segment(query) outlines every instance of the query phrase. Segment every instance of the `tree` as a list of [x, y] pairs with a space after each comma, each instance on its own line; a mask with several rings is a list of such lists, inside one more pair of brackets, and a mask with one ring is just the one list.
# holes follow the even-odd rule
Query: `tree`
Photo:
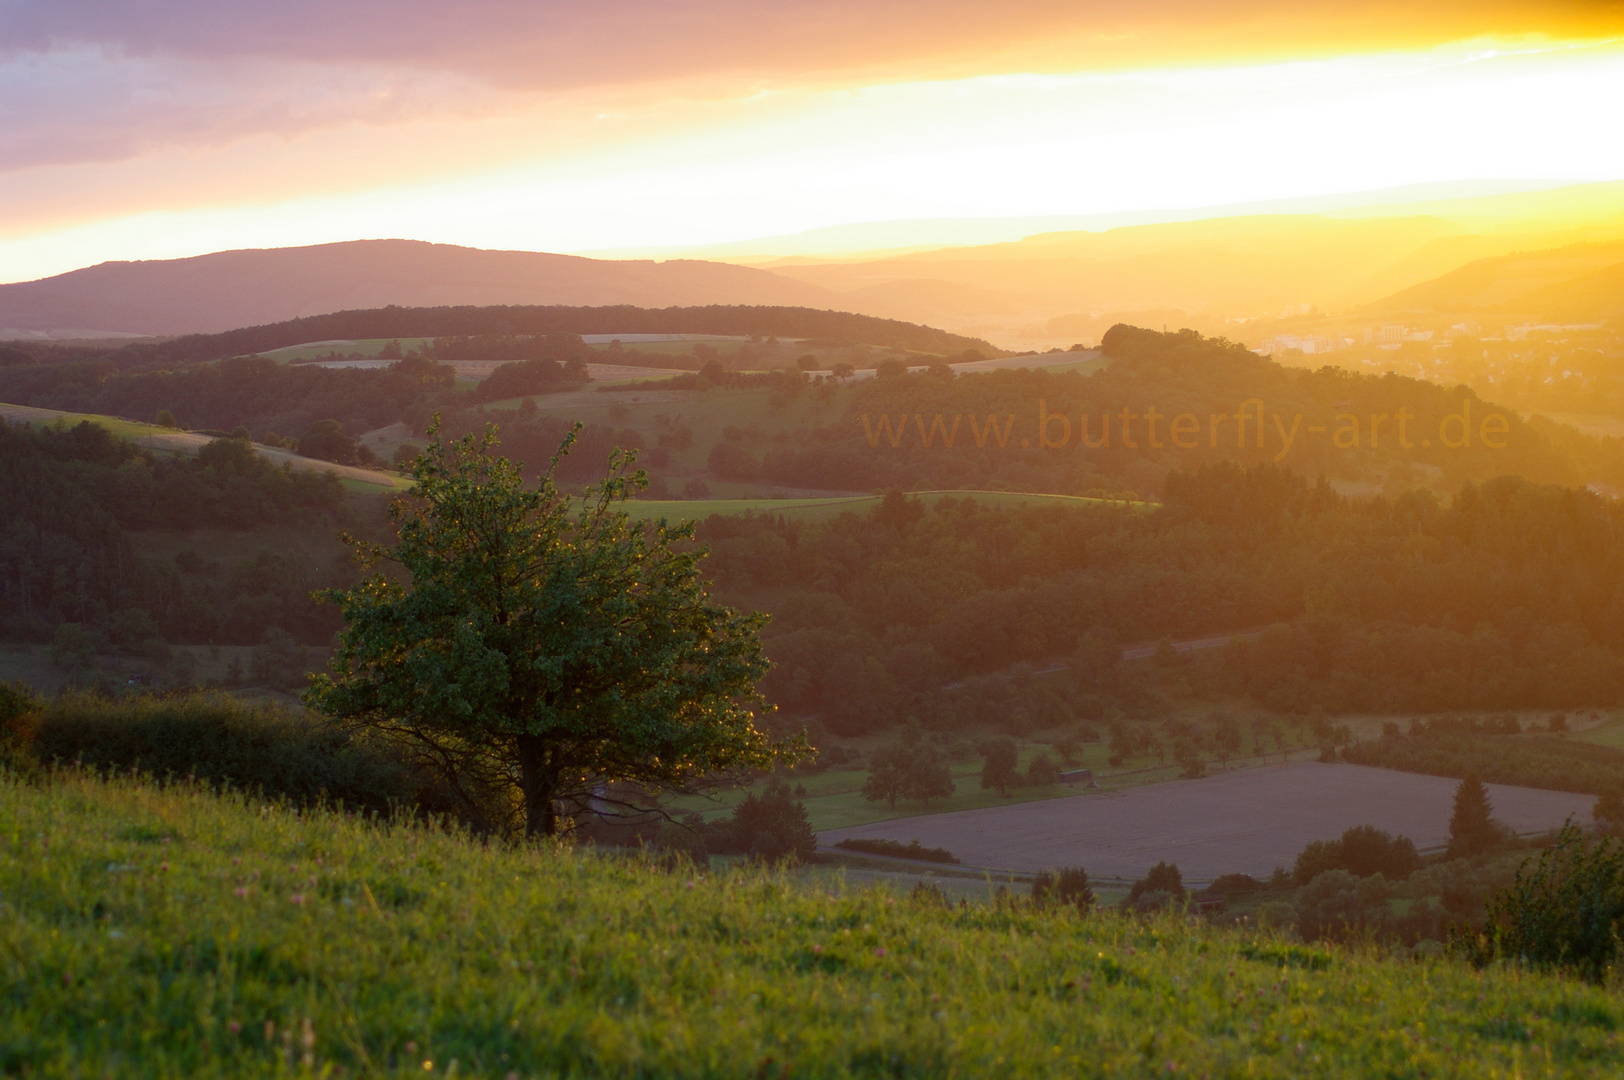
[[157, 426], [168, 428], [177, 428], [177, 422], [172, 412], [166, 409], [159, 409], [155, 417], [155, 422]]
[[1597, 799], [1592, 810], [1592, 817], [1600, 825], [1615, 832], [1624, 826], [1624, 789], [1613, 787], [1603, 792]]
[[1214, 742], [1218, 749], [1221, 762], [1227, 769], [1227, 761], [1239, 751], [1242, 741], [1240, 729], [1234, 717], [1228, 714], [1218, 714], [1213, 734]]
[[1060, 770], [1058, 763], [1046, 753], [1041, 753], [1030, 762], [1026, 775], [1027, 783], [1032, 786], [1049, 786], [1059, 782]]
[[919, 741], [909, 750], [910, 756], [905, 773], [904, 793], [907, 798], [920, 800], [927, 808], [930, 798], [950, 798], [954, 792], [955, 785], [948, 765], [941, 757], [935, 746]]
[[1181, 900], [1184, 894], [1181, 873], [1176, 865], [1164, 861], [1158, 863], [1142, 878], [1136, 880], [1132, 883], [1127, 900], [1128, 906], [1136, 906], [1142, 898], [1149, 897], [1153, 894], [1161, 894], [1174, 901]]
[[356, 440], [346, 432], [342, 424], [338, 420], [327, 419], [315, 421], [298, 441], [298, 451], [302, 456], [339, 463], [350, 463], [356, 459], [358, 452]]
[[1492, 850], [1501, 840], [1501, 829], [1492, 817], [1492, 805], [1485, 787], [1475, 775], [1469, 774], [1460, 783], [1455, 794], [1453, 810], [1450, 821], [1450, 837], [1447, 851], [1451, 858], [1476, 855]]
[[855, 370], [852, 364], [847, 362], [836, 362], [830, 369], [833, 377], [838, 380], [843, 380], [854, 376]]
[[1181, 739], [1174, 748], [1175, 761], [1179, 764], [1181, 777], [1188, 779], [1201, 778], [1205, 772], [1205, 763], [1194, 743], [1188, 740]]
[[993, 739], [983, 743], [980, 749], [984, 760], [980, 783], [981, 789], [996, 789], [1001, 797], [1008, 797], [1008, 788], [1020, 785], [1021, 777], [1017, 768], [1018, 751], [1014, 741], [1006, 737]]
[[[315, 678], [306, 700], [325, 713], [378, 732], [435, 769], [470, 810], [485, 813], [494, 794], [497, 816], [521, 815], [528, 835], [553, 835], [561, 816], [596, 805], [625, 804], [611, 786], [623, 782], [641, 789], [682, 788], [718, 771], [771, 767], [806, 755], [805, 737], [774, 743], [754, 722], [765, 707], [755, 685], [767, 668], [758, 634], [766, 618], [711, 604], [698, 569], [704, 550], [681, 547], [694, 536], [692, 524], [636, 523], [616, 505], [647, 483], [642, 472], [629, 475], [631, 455], [611, 453], [608, 475], [577, 501], [559, 491], [553, 476], [580, 428], [568, 433], [535, 489], [525, 487], [520, 466], [495, 454], [496, 427], [449, 444], [439, 441], [436, 421], [426, 450], [408, 466], [417, 487], [390, 508], [399, 538], [393, 547], [350, 540], [370, 574], [353, 588], [321, 594], [340, 607], [346, 624], [328, 674]], [[377, 569], [392, 562], [406, 577]]]
[[862, 789], [864, 799], [873, 802], [885, 801], [894, 810], [898, 798], [903, 796], [907, 787], [908, 751], [900, 741], [879, 749], [871, 759], [870, 771]]
[[894, 809], [898, 798], [918, 800], [928, 806], [929, 799], [950, 797], [955, 789], [950, 770], [935, 747], [923, 740], [917, 726], [910, 725], [899, 739], [875, 753], [862, 792], [865, 799], [876, 802], [885, 801]]
[[750, 791], [729, 820], [717, 824], [719, 844], [714, 845], [718, 852], [743, 854], [770, 861], [808, 858], [816, 852], [816, 837], [803, 804], [793, 801], [786, 783], [774, 778], [759, 798]]

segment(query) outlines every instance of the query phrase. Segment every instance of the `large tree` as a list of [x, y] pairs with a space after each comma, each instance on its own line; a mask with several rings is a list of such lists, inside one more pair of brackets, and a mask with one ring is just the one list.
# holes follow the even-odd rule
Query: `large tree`
[[552, 475], [575, 439], [570, 433], [535, 488], [525, 486], [520, 466], [494, 453], [496, 429], [446, 444], [431, 429], [429, 446], [407, 469], [417, 486], [391, 508], [398, 536], [393, 547], [351, 540], [371, 574], [353, 588], [323, 594], [341, 607], [346, 625], [329, 672], [315, 680], [307, 700], [321, 711], [380, 733], [417, 753], [475, 813], [495, 803], [519, 812], [529, 835], [558, 832], [560, 814], [612, 802], [627, 782], [641, 792], [686, 786], [721, 771], [768, 767], [804, 753], [804, 739], [775, 743], [754, 721], [765, 708], [755, 686], [767, 668], [758, 636], [766, 617], [711, 604], [698, 569], [704, 552], [690, 545], [692, 524], [635, 523], [618, 504], [647, 481], [618, 450], [611, 457], [608, 475], [579, 499], [558, 490]]

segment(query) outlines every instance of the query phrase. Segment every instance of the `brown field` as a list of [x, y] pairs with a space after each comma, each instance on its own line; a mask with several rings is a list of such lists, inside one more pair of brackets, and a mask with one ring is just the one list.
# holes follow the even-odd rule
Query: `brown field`
[[[1196, 780], [1182, 780], [1125, 790], [874, 823], [819, 833], [820, 847], [828, 848], [845, 837], [885, 838], [949, 849], [967, 866], [1018, 872], [1082, 865], [1095, 877], [1136, 878], [1161, 859], [1177, 864], [1188, 880], [1203, 881], [1231, 871], [1266, 877], [1275, 867], [1290, 867], [1297, 853], [1311, 841], [1337, 838], [1348, 827], [1366, 823], [1412, 839], [1422, 850], [1445, 844], [1456, 780], [1360, 766], [1306, 762], [1236, 771]], [[1558, 828], [1569, 814], [1588, 825], [1593, 796], [1499, 785], [1488, 785], [1496, 816], [1522, 834]]]

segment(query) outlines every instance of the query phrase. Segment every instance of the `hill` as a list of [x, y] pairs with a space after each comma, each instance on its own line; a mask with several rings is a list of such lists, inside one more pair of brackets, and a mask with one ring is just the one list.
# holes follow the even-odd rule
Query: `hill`
[[0, 775], [0, 885], [9, 906], [3, 929], [13, 1006], [0, 1014], [0, 1041], [9, 1073], [245, 1076], [299, 1070], [315, 1075], [631, 1076], [714, 1077], [1200, 1075], [1231, 1076], [1516, 1075], [1525, 1057], [1547, 1075], [1596, 1075], [1624, 1066], [1615, 1031], [1624, 1016], [1607, 990], [1525, 970], [1401, 959], [1368, 950], [1294, 944], [1265, 930], [1225, 930], [1183, 919], [1094, 916], [1012, 900], [950, 908], [933, 894], [850, 888], [828, 874], [745, 869], [713, 874], [577, 849], [508, 848], [441, 831], [246, 802], [125, 780], [108, 784], [69, 774], [35, 787]]
[[1400, 291], [1370, 305], [1369, 311], [1443, 313], [1500, 312], [1565, 322], [1601, 321], [1624, 311], [1624, 242], [1574, 244], [1561, 248], [1523, 252], [1477, 260], [1447, 274]]
[[406, 240], [370, 240], [292, 248], [229, 251], [182, 259], [105, 263], [37, 281], [0, 285], [0, 328], [30, 331], [77, 330], [159, 335], [222, 331], [235, 327], [272, 323], [338, 310], [387, 306], [468, 305], [636, 305], [646, 307], [703, 304], [757, 304], [835, 307], [838, 300], [826, 291], [758, 269], [697, 260], [611, 261], [537, 252], [484, 250]]
[[939, 355], [959, 354], [972, 349], [991, 357], [1002, 352], [985, 341], [911, 323], [839, 311], [790, 306], [715, 305], [656, 309], [625, 305], [577, 307], [555, 305], [505, 306], [390, 307], [339, 311], [211, 334], [190, 334], [160, 342], [97, 346], [26, 344], [30, 358], [45, 361], [111, 359], [121, 368], [203, 362], [229, 357], [270, 352], [299, 345], [345, 343], [358, 339], [403, 339], [503, 335], [508, 336], [641, 334], [782, 337], [900, 349]]
[[1015, 338], [1061, 342], [1069, 336], [1095, 338], [1116, 319], [1163, 309], [1179, 324], [1218, 329], [1228, 316], [1258, 316], [1308, 304], [1329, 311], [1364, 305], [1460, 268], [1473, 260], [1624, 236], [1624, 184], [1598, 184], [1540, 192], [1316, 213], [1241, 214], [1085, 231], [1044, 232], [1010, 242], [934, 249], [836, 261], [787, 260], [760, 264], [781, 274], [838, 293], [853, 311], [933, 322], [1006, 341]]

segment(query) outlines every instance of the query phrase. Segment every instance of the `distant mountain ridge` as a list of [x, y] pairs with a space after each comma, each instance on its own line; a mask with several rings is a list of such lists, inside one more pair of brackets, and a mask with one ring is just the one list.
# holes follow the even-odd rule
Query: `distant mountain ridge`
[[1370, 311], [1445, 313], [1497, 312], [1561, 322], [1597, 322], [1624, 314], [1624, 242], [1574, 244], [1554, 249], [1521, 252], [1473, 261], [1451, 272], [1386, 297], [1369, 306]]
[[0, 328], [29, 331], [78, 330], [153, 335], [218, 332], [344, 310], [457, 305], [631, 305], [644, 308], [718, 304], [838, 308], [838, 297], [825, 289], [760, 269], [699, 260], [613, 261], [537, 252], [486, 250], [408, 240], [361, 240], [304, 247], [228, 251], [182, 259], [106, 263], [36, 281], [0, 285]]

